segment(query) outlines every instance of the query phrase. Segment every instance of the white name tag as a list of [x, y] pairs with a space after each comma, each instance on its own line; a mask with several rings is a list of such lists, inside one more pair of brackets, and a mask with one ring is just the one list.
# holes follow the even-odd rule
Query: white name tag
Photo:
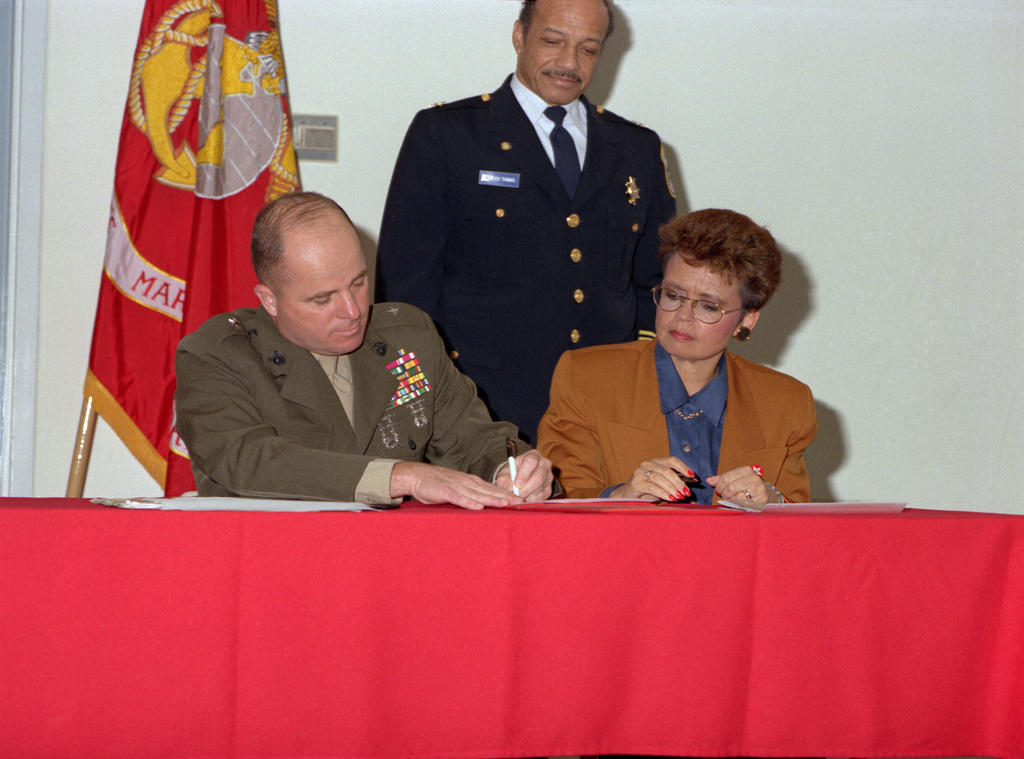
[[483, 185], [513, 188], [519, 188], [520, 174], [516, 173], [507, 173], [481, 170], [479, 173], [479, 184]]

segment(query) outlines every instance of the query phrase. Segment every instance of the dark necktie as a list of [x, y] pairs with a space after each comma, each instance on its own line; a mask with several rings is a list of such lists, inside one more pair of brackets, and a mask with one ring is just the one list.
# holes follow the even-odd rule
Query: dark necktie
[[549, 106], [544, 112], [546, 117], [555, 124], [550, 136], [553, 148], [555, 160], [555, 169], [570, 198], [574, 196], [580, 178], [581, 170], [578, 155], [574, 141], [562, 124], [566, 114], [566, 109], [561, 106]]

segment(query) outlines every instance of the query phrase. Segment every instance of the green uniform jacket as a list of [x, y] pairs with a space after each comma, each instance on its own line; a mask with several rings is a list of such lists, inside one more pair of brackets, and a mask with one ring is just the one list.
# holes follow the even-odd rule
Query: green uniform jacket
[[[320, 499], [350, 501], [368, 463], [375, 458], [429, 462], [489, 479], [498, 465], [505, 460], [505, 436], [518, 436], [514, 425], [492, 421], [471, 380], [460, 373], [450, 361], [430, 317], [407, 303], [374, 304], [363, 345], [351, 354], [355, 423], [351, 425], [328, 377], [310, 352], [283, 339], [265, 309], [241, 309], [213, 317], [180, 343], [177, 352], [175, 405], [179, 432], [188, 449], [199, 494]], [[430, 389], [401, 405], [391, 404], [402, 378], [395, 374], [409, 368], [408, 355], [413, 354]], [[391, 369], [403, 350], [406, 364]]]

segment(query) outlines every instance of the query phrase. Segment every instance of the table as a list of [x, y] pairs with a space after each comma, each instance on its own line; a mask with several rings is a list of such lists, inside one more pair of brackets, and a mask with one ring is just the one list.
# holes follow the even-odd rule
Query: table
[[67, 499], [0, 499], [0, 757], [416, 757], [425, 759], [629, 753], [693, 756], [1024, 757], [1024, 516], [913, 510], [889, 516], [786, 516], [703, 510], [670, 514], [541, 513], [416, 507], [381, 513], [210, 513], [127, 511]]

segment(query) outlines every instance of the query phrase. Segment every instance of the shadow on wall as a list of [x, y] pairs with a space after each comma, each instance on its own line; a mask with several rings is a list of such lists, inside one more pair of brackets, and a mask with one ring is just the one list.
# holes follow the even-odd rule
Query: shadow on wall
[[358, 225], [355, 225], [360, 242], [367, 263], [369, 291], [372, 303], [372, 296], [375, 292], [375, 278], [377, 251], [377, 242], [376, 238], [363, 228]]
[[[614, 88], [617, 73], [626, 54], [632, 46], [632, 31], [621, 7], [617, 5], [614, 10], [615, 25], [613, 33], [607, 40], [602, 50], [598, 69], [586, 92], [587, 99], [596, 106], [608, 102]], [[685, 194], [682, 172], [675, 148], [663, 143], [664, 158], [676, 197], [677, 214], [687, 214], [691, 209]], [[618, 113], [624, 118], [636, 120], [634, 114]], [[659, 124], [644, 125], [654, 129], [657, 133]]]
[[607, 39], [601, 51], [599, 63], [596, 74], [586, 90], [586, 98], [596, 105], [607, 102], [614, 87], [615, 78], [623, 59], [628, 51], [632, 46], [632, 32], [627, 19], [620, 8], [616, 7], [614, 11], [614, 31]]
[[805, 461], [809, 472], [812, 498], [817, 501], [835, 501], [836, 497], [829, 483], [829, 477], [840, 468], [845, 457], [845, 449], [841, 417], [836, 410], [820, 401], [815, 400], [819, 429], [816, 439], [808, 448], [805, 454]]
[[[813, 310], [813, 285], [800, 259], [780, 246], [782, 257], [782, 285], [765, 308], [750, 340], [745, 344], [733, 343], [730, 349], [755, 362], [774, 367], [780, 364], [791, 335], [795, 334]], [[829, 477], [841, 467], [845, 456], [842, 418], [836, 410], [816, 399], [819, 429], [817, 436], [806, 452], [805, 457], [810, 476], [812, 499], [822, 501], [835, 501], [835, 495], [829, 483]]]

